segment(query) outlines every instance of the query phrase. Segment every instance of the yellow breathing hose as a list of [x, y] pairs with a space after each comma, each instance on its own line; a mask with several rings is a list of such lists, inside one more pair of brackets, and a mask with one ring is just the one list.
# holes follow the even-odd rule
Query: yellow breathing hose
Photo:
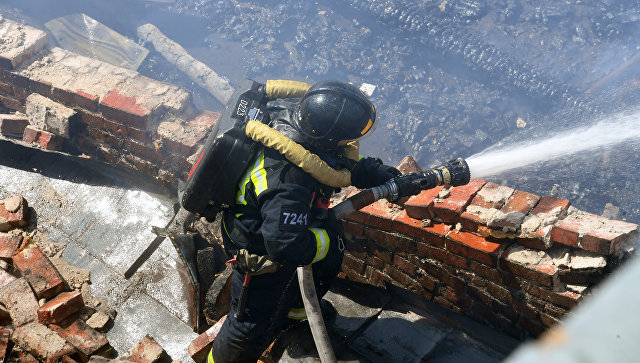
[[[289, 161], [298, 166], [317, 180], [323, 184], [336, 188], [345, 187], [351, 185], [351, 174], [349, 170], [343, 169], [336, 170], [330, 166], [318, 156], [305, 149], [304, 147], [290, 139], [278, 131], [258, 121], [250, 120], [246, 126], [245, 132], [247, 136], [253, 140], [276, 150], [286, 157]], [[344, 152], [346, 156], [353, 160], [358, 161], [358, 141], [346, 144]]]

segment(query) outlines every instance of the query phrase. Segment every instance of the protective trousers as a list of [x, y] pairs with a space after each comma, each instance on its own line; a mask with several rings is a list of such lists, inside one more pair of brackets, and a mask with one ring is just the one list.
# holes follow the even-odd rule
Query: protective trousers
[[[239, 296], [245, 276], [234, 267], [231, 285], [231, 310], [219, 333], [214, 341], [209, 361], [213, 361], [217, 363], [242, 362], [255, 362], [278, 334], [295, 321], [287, 317], [291, 309], [297, 310], [303, 307], [298, 282], [295, 266], [283, 266], [275, 272], [252, 277], [250, 282], [243, 321], [239, 321], [236, 316]], [[313, 264], [314, 280], [318, 296], [322, 297], [328, 290], [331, 283], [341, 268], [343, 253], [337, 249], [333, 249], [326, 258]]]

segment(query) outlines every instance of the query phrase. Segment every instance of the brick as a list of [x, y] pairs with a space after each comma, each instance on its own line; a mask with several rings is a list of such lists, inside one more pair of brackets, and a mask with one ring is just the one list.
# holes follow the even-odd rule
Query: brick
[[[366, 257], [365, 258], [365, 262], [367, 266], [371, 266], [377, 269], [381, 269], [385, 266], [385, 262], [379, 258], [375, 256], [368, 256]], [[362, 274], [364, 272], [364, 268], [363, 271], [358, 273]]]
[[110, 316], [100, 311], [97, 311], [89, 317], [86, 321], [87, 325], [92, 328], [100, 332], [104, 332], [110, 324], [111, 320]]
[[136, 156], [148, 161], [155, 162], [162, 164], [165, 158], [161, 151], [159, 147], [151, 146], [140, 143], [130, 139], [126, 139], [124, 147], [127, 151]]
[[448, 234], [446, 240], [446, 249], [452, 252], [461, 255], [490, 266], [495, 266], [497, 261], [499, 250], [501, 247], [501, 243], [490, 237], [483, 237], [470, 233], [461, 231], [459, 232], [453, 232]]
[[19, 327], [14, 330], [12, 337], [13, 341], [23, 349], [31, 354], [43, 362], [57, 362], [63, 355], [72, 355], [75, 351], [74, 347], [63, 339], [58, 333], [37, 322], [33, 322]]
[[138, 102], [137, 97], [124, 95], [121, 90], [114, 89], [100, 100], [99, 109], [104, 116], [142, 130], [147, 130], [150, 119], [152, 109]]
[[29, 210], [27, 201], [21, 196], [13, 196], [0, 201], [0, 231], [5, 232], [15, 227], [23, 227], [28, 224]]
[[540, 199], [538, 195], [533, 194], [518, 190], [516, 190], [508, 200], [505, 205], [501, 207], [499, 211], [490, 222], [489, 220], [488, 226], [492, 228], [499, 228], [506, 232], [516, 232], [520, 230], [520, 226], [531, 209], [537, 204]]
[[127, 134], [130, 138], [143, 143], [150, 143], [155, 139], [157, 135], [155, 132], [142, 130], [127, 126], [126, 128], [126, 132]]
[[124, 165], [126, 166], [139, 171], [148, 175], [154, 176], [157, 174], [158, 168], [156, 164], [149, 161], [144, 160], [136, 156], [128, 154], [125, 154], [115, 162], [118, 164]]
[[77, 106], [93, 112], [99, 112], [99, 96], [91, 94], [81, 91], [75, 91], [75, 103]]
[[436, 279], [429, 275], [425, 274], [426, 275], [422, 275], [417, 278], [417, 282], [425, 289], [433, 292], [435, 288], [437, 283]]
[[393, 220], [393, 229], [399, 233], [412, 237], [414, 237], [426, 243], [442, 247], [444, 246], [444, 238], [450, 230], [450, 226], [442, 223], [435, 223], [428, 226], [422, 226], [422, 221], [409, 217], [405, 211], [401, 211]]
[[43, 324], [58, 323], [79, 310], [84, 307], [84, 302], [81, 293], [77, 291], [65, 292], [59, 294], [59, 295], [45, 303], [43, 306], [38, 309], [38, 316], [39, 322]]
[[554, 292], [535, 285], [526, 281], [522, 281], [522, 287], [524, 291], [530, 294], [540, 298], [548, 302], [568, 308], [572, 308], [582, 299], [582, 295], [572, 292]]
[[[532, 320], [538, 319], [538, 312], [537, 312], [530, 308], [528, 304], [524, 301], [524, 298], [517, 297], [517, 298], [513, 297], [511, 301], [512, 307], [513, 305], [514, 310], [523, 316], [529, 319], [534, 319]], [[519, 294], [522, 295], [524, 294]]]
[[410, 291], [416, 291], [420, 285], [417, 281], [410, 276], [398, 269], [390, 265], [387, 265], [381, 270], [393, 280], [397, 282], [401, 287]]
[[356, 237], [360, 237], [364, 236], [364, 228], [361, 224], [343, 220], [342, 222], [345, 234], [350, 235]]
[[206, 362], [208, 354], [215, 339], [226, 319], [226, 316], [224, 316], [215, 324], [201, 334], [189, 344], [188, 348], [188, 352], [192, 359], [197, 363]]
[[0, 133], [5, 136], [10, 137], [17, 137], [22, 138], [25, 129], [29, 123], [26, 117], [18, 115], [12, 114], [0, 114]]
[[30, 79], [27, 77], [17, 72], [3, 71], [5, 82], [11, 84], [15, 91], [16, 88], [25, 89], [29, 88]]
[[22, 112], [27, 111], [26, 110], [22, 101], [14, 97], [12, 97], [4, 95], [0, 95], [0, 104], [7, 108], [16, 111], [20, 111]]
[[487, 290], [489, 294], [498, 300], [504, 303], [512, 303], [512, 297], [511, 292], [507, 289], [493, 282], [489, 281], [487, 285]]
[[423, 171], [416, 161], [413, 156], [409, 155], [408, 155], [400, 161], [400, 163], [396, 166], [396, 170], [397, 169], [404, 174], [415, 173], [419, 173]]
[[122, 358], [135, 362], [142, 363], [155, 363], [170, 359], [168, 355], [164, 350], [151, 336], [147, 335], [139, 342], [134, 345]]
[[24, 100], [28, 98], [32, 93], [28, 88], [24, 88], [13, 86], [13, 92], [15, 97], [20, 100]]
[[37, 93], [45, 97], [50, 98], [52, 97], [52, 89], [53, 91], [52, 83], [48, 81], [39, 79], [29, 79], [29, 88], [32, 92]]
[[500, 282], [502, 281], [500, 274], [493, 266], [489, 266], [479, 263], [475, 261], [469, 261], [469, 270], [479, 275], [487, 278], [493, 281]]
[[464, 280], [451, 274], [451, 273], [446, 272], [443, 276], [442, 275], [441, 282], [451, 287], [455, 290], [458, 291], [463, 291], [466, 286], [467, 285]]
[[620, 221], [612, 221], [602, 217], [574, 209], [570, 209], [569, 214], [566, 218], [556, 223], [551, 231], [551, 240], [555, 242], [573, 247], [578, 247], [593, 252], [604, 255], [608, 255], [617, 251], [618, 246], [622, 245], [636, 237], [638, 233], [638, 225]]
[[394, 216], [388, 206], [382, 201], [377, 201], [359, 210], [352, 213], [346, 217], [346, 219], [361, 223], [367, 226], [375, 227], [386, 231], [392, 230], [392, 221]]
[[393, 259], [393, 265], [397, 268], [410, 276], [415, 277], [417, 272], [416, 266], [410, 263], [408, 260], [401, 257], [397, 255], [395, 255]]
[[122, 148], [124, 144], [124, 139], [121, 137], [112, 134], [108, 132], [88, 125], [86, 129], [88, 133], [90, 138], [99, 144], [103, 144], [109, 147]]
[[[485, 180], [473, 179], [467, 185], [456, 187], [451, 187], [447, 196], [443, 198], [438, 197], [434, 201], [433, 209], [437, 217], [444, 222], [452, 224], [457, 222], [458, 218], [475, 195], [482, 187], [485, 183]], [[440, 194], [441, 196], [445, 189]]]
[[566, 216], [570, 203], [567, 199], [556, 198], [554, 197], [546, 196], [541, 198], [538, 202], [525, 218], [521, 224], [520, 233], [518, 237], [518, 242], [528, 247], [539, 249], [546, 249], [550, 247], [552, 243], [550, 238], [550, 234], [552, 227], [558, 220]]
[[27, 143], [34, 144], [44, 149], [51, 150], [60, 150], [63, 144], [64, 138], [58, 135], [45, 131], [37, 129], [31, 126], [26, 126], [23, 136], [23, 141]]
[[421, 191], [418, 195], [412, 196], [403, 204], [407, 215], [418, 220], [427, 219], [431, 219], [435, 216], [435, 212], [433, 210], [434, 200], [443, 188], [442, 185], [431, 189]]
[[105, 124], [105, 120], [101, 115], [86, 111], [80, 111], [80, 117], [81, 119], [85, 124], [93, 126], [99, 129], [103, 129]]
[[608, 220], [602, 228], [585, 233], [582, 238], [580, 246], [585, 250], [597, 253], [603, 255], [609, 255], [615, 253], [618, 249], [619, 246], [624, 244], [628, 241], [632, 241], [638, 234], [638, 225], [636, 224], [619, 221]]
[[384, 273], [368, 265], [365, 271], [365, 276], [369, 283], [370, 283], [376, 286], [383, 287], [385, 286], [385, 282], [390, 280], [388, 276]]
[[39, 308], [37, 300], [31, 288], [25, 278], [19, 278], [0, 288], [0, 301], [8, 310], [14, 326], [20, 326], [38, 320], [37, 312], [38, 308]]
[[39, 247], [33, 245], [24, 249], [19, 253], [13, 256], [13, 260], [14, 266], [20, 270], [31, 286], [39, 299], [44, 298], [49, 299], [57, 295], [65, 289], [65, 283], [58, 271], [48, 258], [43, 254]]
[[345, 267], [350, 269], [359, 274], [363, 274], [365, 269], [365, 265], [364, 261], [352, 256], [348, 254], [345, 254], [342, 262], [343, 266], [343, 268]]
[[88, 361], [90, 356], [97, 355], [109, 355], [112, 349], [105, 335], [91, 328], [82, 319], [69, 319], [59, 323], [50, 325], [51, 329], [57, 333], [76, 349], [81, 360], [85, 362]]
[[5, 43], [0, 51], [0, 67], [10, 70], [18, 68], [38, 52], [46, 47], [49, 43], [47, 35], [44, 31], [28, 26], [19, 23], [5, 18], [3, 21], [3, 36]]
[[7, 96], [14, 96], [13, 88], [10, 84], [2, 82], [0, 82], [0, 95]]
[[544, 314], [540, 314], [540, 319], [543, 324], [548, 328], [550, 328], [559, 323], [560, 321], [557, 319], [549, 315], [542, 313]]
[[428, 257], [452, 266], [467, 269], [467, 258], [451, 253], [446, 250], [429, 246], [429, 251], [427, 257]]
[[498, 211], [515, 191], [511, 188], [505, 187], [492, 182], [488, 182], [476, 194], [460, 216], [460, 222], [465, 230], [476, 232], [478, 224], [486, 226], [495, 218]]
[[390, 248], [395, 251], [400, 251], [406, 253], [412, 253], [416, 252], [416, 242], [413, 240], [398, 234], [392, 233], [387, 232], [375, 229], [367, 228], [365, 231], [365, 236], [370, 239], [377, 243]]
[[77, 115], [75, 110], [38, 94], [35, 93], [26, 98], [26, 107], [30, 125], [37, 129], [50, 132], [66, 138], [70, 137], [69, 130], [69, 121]]
[[527, 280], [534, 282], [552, 289], [556, 288], [558, 284], [558, 267], [554, 265], [553, 260], [543, 251], [534, 250], [521, 246], [514, 246], [506, 249], [502, 255], [500, 267], [504, 270], [510, 272]]
[[104, 119], [104, 129], [112, 135], [119, 138], [126, 137], [128, 137], [127, 128], [126, 126], [108, 119]]
[[10, 342], [11, 335], [11, 331], [3, 327], [0, 327], [0, 362], [5, 362], [7, 357], [8, 356], [10, 351], [8, 350]]
[[182, 155], [188, 157], [197, 151], [198, 145], [202, 142], [212, 129], [217, 122], [220, 116], [218, 113], [205, 111], [185, 123], [175, 122], [163, 122], [158, 126], [157, 133], [163, 142], [163, 146], [167, 148], [170, 152]]

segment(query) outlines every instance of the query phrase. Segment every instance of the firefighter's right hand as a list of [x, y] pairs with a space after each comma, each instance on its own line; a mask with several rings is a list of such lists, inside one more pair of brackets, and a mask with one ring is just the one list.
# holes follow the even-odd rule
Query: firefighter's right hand
[[360, 189], [366, 189], [375, 187], [383, 184], [392, 178], [401, 175], [401, 172], [395, 168], [390, 166], [384, 165], [380, 159], [378, 158], [367, 157], [359, 160], [351, 172], [351, 179], [352, 185]]

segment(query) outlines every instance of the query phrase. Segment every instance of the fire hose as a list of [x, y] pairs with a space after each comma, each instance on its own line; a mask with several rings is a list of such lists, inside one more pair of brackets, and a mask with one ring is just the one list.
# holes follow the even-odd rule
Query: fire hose
[[[427, 190], [441, 185], [446, 186], [458, 186], [467, 184], [470, 179], [470, 171], [465, 159], [458, 158], [449, 161], [443, 165], [421, 173], [411, 173], [394, 178], [379, 186], [362, 191], [338, 204], [332, 208], [337, 219], [341, 219], [358, 210], [380, 199], [385, 198], [391, 202], [395, 202], [404, 197], [418, 194], [423, 190]], [[321, 362], [336, 362], [336, 358], [322, 317], [313, 279], [312, 265], [298, 267], [297, 271], [302, 298], [312, 334]]]

